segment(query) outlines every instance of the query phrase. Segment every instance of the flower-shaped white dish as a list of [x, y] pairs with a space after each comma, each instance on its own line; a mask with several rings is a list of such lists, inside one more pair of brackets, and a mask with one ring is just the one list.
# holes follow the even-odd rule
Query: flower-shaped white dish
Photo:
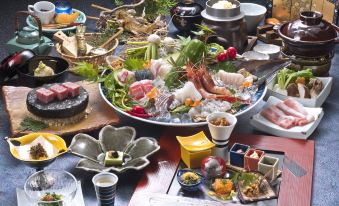
[[[250, 118], [250, 124], [254, 127], [259, 130], [276, 136], [293, 138], [298, 139], [306, 139], [312, 134], [319, 124], [324, 114], [323, 109], [321, 108], [317, 108], [305, 107], [305, 108], [309, 114], [313, 115], [315, 117], [315, 121], [303, 126], [296, 126], [289, 129], [285, 129], [271, 122], [264, 117], [259, 113]], [[279, 103], [283, 101], [275, 97], [271, 96], [268, 100], [264, 107], [265, 108], [266, 108]]]
[[323, 82], [324, 87], [323, 89], [316, 98], [306, 98], [290, 97], [283, 94], [277, 92], [273, 90], [274, 86], [276, 82], [276, 77], [274, 77], [274, 79], [267, 85], [268, 89], [265, 99], [271, 96], [277, 97], [279, 99], [284, 100], [288, 98], [293, 98], [304, 106], [307, 107], [321, 107], [321, 106], [325, 101], [329, 95], [331, 91], [333, 81], [333, 77], [318, 77], [316, 78]]
[[[134, 128], [130, 127], [124, 127], [116, 128], [112, 126], [106, 126], [99, 132], [99, 140], [96, 139], [88, 135], [80, 133], [75, 136], [74, 137], [70, 146], [69, 150], [72, 154], [83, 157], [78, 163], [76, 167], [87, 171], [102, 172], [111, 172], [122, 173], [127, 170], [131, 169], [136, 170], [140, 170], [146, 167], [150, 162], [148, 157], [158, 151], [160, 147], [156, 139], [149, 137], [141, 137], [135, 140], [136, 132]], [[122, 166], [115, 166], [105, 167], [103, 163], [104, 155], [106, 152], [111, 150], [124, 152], [127, 157]]]

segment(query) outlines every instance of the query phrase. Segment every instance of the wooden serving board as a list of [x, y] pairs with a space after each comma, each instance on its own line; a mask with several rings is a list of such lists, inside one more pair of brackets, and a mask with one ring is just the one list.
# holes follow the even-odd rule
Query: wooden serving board
[[[313, 167], [314, 155], [314, 140], [301, 140], [278, 137], [260, 135], [244, 134], [235, 134], [231, 137], [229, 146], [231, 146], [236, 142], [243, 143], [255, 148], [263, 149], [272, 151], [283, 152], [285, 158], [295, 163], [306, 172], [303, 176], [294, 175], [291, 171], [291, 167], [284, 163], [283, 167], [282, 178], [278, 200], [278, 206], [307, 206], [311, 205]], [[161, 194], [165, 197], [173, 181], [177, 181], [175, 175], [180, 162], [180, 149], [175, 136], [178, 135], [180, 136], [191, 135], [199, 131], [196, 129], [189, 129], [183, 130], [179, 129], [174, 131], [167, 130], [160, 138], [160, 142], [161, 149], [154, 157], [150, 166], [144, 170], [144, 174], [138, 184], [134, 194], [128, 206], [150, 206], [151, 199]], [[186, 198], [167, 195], [163, 200], [169, 199], [168, 202], [175, 200], [184, 202]], [[202, 200], [201, 205], [219, 205], [217, 204], [205, 204]], [[234, 206], [239, 204], [227, 204]]]
[[[76, 133], [84, 132], [88, 132], [93, 130], [98, 129], [106, 125], [113, 124], [118, 124], [120, 120], [118, 116], [101, 97], [99, 92], [98, 85], [94, 83], [84, 82], [76, 82], [85, 88], [89, 94], [89, 103], [88, 107], [91, 111], [86, 118], [79, 122], [75, 124], [68, 125], [60, 127], [50, 127], [44, 130], [40, 131], [41, 132], [51, 133], [62, 136], [63, 135], [72, 135]], [[17, 136], [27, 134], [32, 132], [30, 131], [24, 131], [22, 132], [19, 130], [20, 124], [24, 118], [26, 118], [30, 114], [26, 106], [26, 97], [31, 88], [25, 87], [3, 86], [2, 91], [6, 109], [8, 113], [11, 128], [11, 136]]]

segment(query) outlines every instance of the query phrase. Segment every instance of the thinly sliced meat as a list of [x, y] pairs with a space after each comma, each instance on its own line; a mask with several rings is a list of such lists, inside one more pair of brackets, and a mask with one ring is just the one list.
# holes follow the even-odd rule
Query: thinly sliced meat
[[288, 116], [285, 115], [283, 116], [278, 113], [271, 108], [269, 107], [262, 110], [260, 114], [267, 119], [273, 123], [283, 128], [288, 129], [293, 127], [294, 125], [294, 118], [292, 118]]
[[302, 105], [298, 102], [293, 99], [288, 99], [283, 102], [278, 104], [279, 109], [281, 106], [287, 110], [281, 109], [287, 114], [289, 114], [296, 117], [299, 117], [300, 119], [297, 123], [298, 126], [303, 126], [312, 122], [315, 120], [314, 116], [308, 113], [304, 106]]
[[307, 117], [303, 114], [293, 109], [282, 102], [280, 104], [279, 102], [276, 106], [280, 109], [287, 115], [289, 115], [300, 118], [305, 118]]
[[289, 99], [284, 100], [284, 104], [297, 111], [300, 113], [305, 114], [303, 115], [308, 115], [308, 112], [307, 111], [302, 104], [301, 104], [295, 100], [291, 98], [287, 98]]
[[[296, 123], [296, 125], [301, 126], [303, 126], [312, 122], [315, 120], [314, 116], [309, 114], [308, 113], [302, 105], [301, 106], [299, 105], [296, 106], [295, 101], [298, 105], [299, 103], [294, 100], [291, 101], [288, 101], [289, 104], [295, 105], [295, 107], [293, 108], [288, 105], [284, 102], [277, 104], [277, 107], [281, 109], [285, 114], [293, 116], [299, 118], [299, 119]], [[298, 110], [294, 109], [295, 108], [299, 108]], [[302, 113], [300, 112], [301, 110], [302, 112]]]
[[297, 125], [297, 123], [300, 119], [300, 118], [289, 115], [287, 115], [280, 109], [275, 105], [272, 105], [270, 108], [276, 113], [280, 116], [285, 116], [292, 120], [293, 120], [293, 124], [296, 125]]

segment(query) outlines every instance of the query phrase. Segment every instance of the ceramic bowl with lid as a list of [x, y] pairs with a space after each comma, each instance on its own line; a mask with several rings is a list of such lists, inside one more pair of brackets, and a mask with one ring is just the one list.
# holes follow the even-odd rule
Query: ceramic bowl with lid
[[338, 34], [339, 28], [335, 25], [331, 24], [323, 19], [323, 14], [319, 12], [311, 11], [304, 11], [300, 13], [300, 18], [294, 21], [288, 22], [283, 24], [278, 28], [278, 32], [279, 36], [283, 39], [284, 45], [284, 50], [295, 55], [309, 57], [316, 57], [326, 55], [332, 52], [335, 46], [335, 44], [339, 42]]
[[183, 1], [179, 3], [170, 10], [171, 15], [172, 17], [172, 21], [174, 25], [179, 31], [188, 32], [189, 32], [198, 28], [195, 26], [201, 24], [202, 20], [201, 12], [204, 8], [199, 4], [194, 2], [194, 0], [183, 0]]

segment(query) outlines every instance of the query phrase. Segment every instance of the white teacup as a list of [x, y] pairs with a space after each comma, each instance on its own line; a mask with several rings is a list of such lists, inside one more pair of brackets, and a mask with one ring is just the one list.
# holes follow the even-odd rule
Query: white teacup
[[[229, 113], [223, 112], [216, 112], [207, 116], [207, 119], [209, 130], [211, 134], [213, 143], [217, 144], [215, 145], [223, 146], [227, 145], [229, 141], [229, 138], [237, 122], [237, 118], [233, 115]], [[211, 123], [211, 119], [212, 121], [217, 118], [224, 118], [231, 124], [228, 126], [217, 126]]]
[[40, 1], [38, 2], [37, 2], [33, 5], [28, 5], [28, 11], [38, 17], [43, 25], [51, 23], [54, 18], [55, 12], [55, 6], [53, 3], [46, 1]]

